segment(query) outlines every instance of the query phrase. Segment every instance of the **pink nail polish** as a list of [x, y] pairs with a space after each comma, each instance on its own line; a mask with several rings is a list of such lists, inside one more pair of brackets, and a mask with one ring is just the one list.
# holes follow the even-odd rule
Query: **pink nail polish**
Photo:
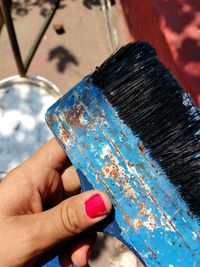
[[107, 214], [107, 209], [103, 199], [102, 198], [100, 194], [96, 194], [92, 196], [85, 202], [85, 209], [87, 216], [91, 218], [95, 218], [100, 217]]

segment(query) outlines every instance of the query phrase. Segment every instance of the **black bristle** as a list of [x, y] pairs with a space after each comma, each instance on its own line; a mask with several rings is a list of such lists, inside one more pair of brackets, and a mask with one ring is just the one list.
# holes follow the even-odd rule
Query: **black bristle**
[[169, 178], [172, 183], [176, 185], [182, 197], [188, 204], [193, 214], [200, 216], [200, 110], [194, 106], [192, 101], [169, 71], [158, 59], [154, 48], [149, 44], [145, 42], [134, 42], [123, 47], [102, 64], [90, 77], [92, 83], [98, 87], [110, 103], [118, 112], [119, 117], [128, 125], [135, 134], [139, 135], [145, 146], [149, 149], [154, 160], [158, 162]]

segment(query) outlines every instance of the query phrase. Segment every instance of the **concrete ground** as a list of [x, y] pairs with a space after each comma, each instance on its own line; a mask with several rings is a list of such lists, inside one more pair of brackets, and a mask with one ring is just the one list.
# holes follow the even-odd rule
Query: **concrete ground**
[[[63, 0], [42, 41], [28, 71], [28, 75], [37, 75], [45, 77], [57, 85], [63, 94], [65, 92], [82, 79], [85, 75], [89, 73], [106, 58], [110, 55], [111, 51], [109, 43], [108, 33], [99, 0]], [[26, 1], [14, 0], [12, 7], [12, 15], [23, 58], [25, 58], [37, 32], [41, 26], [45, 16], [54, 1], [45, 1], [35, 0]], [[91, 267], [98, 267], [103, 266], [108, 267], [114, 266], [121, 267], [129, 267], [139, 266], [136, 258], [118, 241], [108, 236], [100, 234], [97, 243], [92, 252], [91, 257]], [[18, 74], [10, 46], [6, 29], [4, 25], [0, 37], [0, 80], [10, 76]], [[112, 11], [113, 21], [115, 32], [116, 43], [114, 48], [121, 44], [125, 43], [126, 38], [124, 21], [118, 6], [112, 5]], [[63, 27], [63, 33], [58, 35], [54, 29], [61, 24]]]
[[[109, 48], [106, 28], [99, 1], [87, 0], [62, 0], [58, 10], [43, 39], [28, 71], [28, 75], [40, 75], [50, 80], [54, 83], [64, 92], [82, 79], [82, 77], [89, 73], [108, 56], [111, 52]], [[26, 1], [14, 0], [12, 13], [17, 34], [22, 53], [23, 58], [25, 58], [37, 32], [41, 26], [45, 16], [53, 1], [41, 1], [39, 0], [35, 1], [31, 0], [24, 4], [22, 4]], [[5, 27], [2, 30], [0, 41], [0, 79], [17, 74], [17, 71], [8, 39], [7, 33]], [[57, 24], [63, 24], [64, 34], [57, 34], [54, 28]], [[114, 13], [117, 23], [120, 19], [120, 11], [115, 7], [113, 7]], [[123, 35], [123, 29], [120, 29], [120, 43], [124, 43], [125, 39]]]

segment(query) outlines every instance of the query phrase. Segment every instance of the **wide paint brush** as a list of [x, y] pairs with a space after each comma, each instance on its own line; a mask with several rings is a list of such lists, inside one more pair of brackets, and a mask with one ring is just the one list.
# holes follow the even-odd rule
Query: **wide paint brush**
[[49, 109], [46, 116], [47, 122], [59, 142], [71, 160], [79, 175], [83, 191], [94, 188], [104, 191], [109, 195], [114, 207], [114, 213], [103, 223], [98, 226], [100, 230], [115, 236], [130, 248], [146, 266], [183, 267], [200, 267], [200, 123], [200, 110], [195, 107], [189, 95], [183, 90], [178, 82], [158, 59], [154, 48], [146, 42], [135, 42], [122, 47], [91, 74], [87, 76], [78, 84], [68, 92]]

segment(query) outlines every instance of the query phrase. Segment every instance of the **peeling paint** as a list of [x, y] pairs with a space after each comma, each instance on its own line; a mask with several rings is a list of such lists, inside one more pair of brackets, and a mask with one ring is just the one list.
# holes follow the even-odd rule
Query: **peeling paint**
[[[97, 88], [91, 85], [84, 90], [84, 81], [78, 85], [50, 110], [56, 114], [57, 119], [53, 116], [48, 116], [48, 122], [53, 131], [63, 145], [75, 167], [81, 170], [90, 182], [94, 188], [104, 191], [108, 193], [115, 208], [115, 220], [120, 228], [120, 236], [114, 229], [109, 232], [115, 235], [129, 246], [132, 251], [137, 253], [147, 266], [155, 266], [172, 267], [171, 261], [174, 266], [180, 266], [180, 262], [184, 262], [184, 267], [189, 267], [194, 266], [194, 257], [197, 264], [196, 266], [200, 265], [199, 253], [200, 249], [200, 241], [198, 238], [200, 231], [199, 224], [196, 219], [191, 217], [184, 202], [181, 199], [175, 188], [169, 182], [157, 163], [150, 156], [150, 154], [137, 135], [136, 137], [122, 121], [118, 119], [117, 113], [109, 106]], [[111, 225], [110, 229], [115, 227]]]

